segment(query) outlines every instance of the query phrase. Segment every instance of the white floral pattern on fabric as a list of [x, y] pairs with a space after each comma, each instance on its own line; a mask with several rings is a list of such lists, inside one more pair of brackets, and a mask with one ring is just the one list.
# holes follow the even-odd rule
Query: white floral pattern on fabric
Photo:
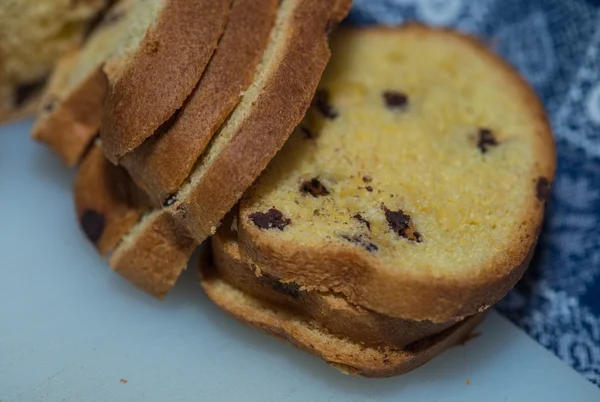
[[415, 20], [434, 25], [451, 26], [479, 37], [516, 67], [537, 90], [547, 107], [557, 143], [558, 171], [547, 213], [547, 218], [534, 261], [520, 284], [499, 304], [498, 309], [542, 344], [591, 381], [600, 385], [600, 0], [354, 0], [354, 7], [348, 19], [352, 24], [397, 24]]

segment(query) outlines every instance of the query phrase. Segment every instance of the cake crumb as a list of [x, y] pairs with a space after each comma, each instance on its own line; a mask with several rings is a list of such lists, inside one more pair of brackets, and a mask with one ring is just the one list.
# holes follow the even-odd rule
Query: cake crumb
[[119, 379], [120, 383], [126, 384], [128, 381], [125, 379], [120, 379], [120, 381]]
[[468, 387], [470, 384], [470, 379], [466, 379], [466, 380], [465, 382]]

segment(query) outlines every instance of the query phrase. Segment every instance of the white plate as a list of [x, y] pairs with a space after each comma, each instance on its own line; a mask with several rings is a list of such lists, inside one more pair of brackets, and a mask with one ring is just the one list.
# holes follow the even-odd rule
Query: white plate
[[429, 364], [405, 376], [382, 380], [347, 377], [337, 372], [318, 359], [235, 321], [212, 305], [197, 283], [195, 268], [189, 269], [166, 301], [160, 302], [138, 290], [110, 270], [80, 233], [74, 214], [71, 197], [72, 174], [46, 149], [28, 139], [29, 122], [0, 129], [0, 398], [1, 402], [34, 401], [327, 401], [517, 401], [600, 401], [600, 391], [499, 315], [492, 312], [480, 328], [481, 335], [462, 347], [455, 347]]

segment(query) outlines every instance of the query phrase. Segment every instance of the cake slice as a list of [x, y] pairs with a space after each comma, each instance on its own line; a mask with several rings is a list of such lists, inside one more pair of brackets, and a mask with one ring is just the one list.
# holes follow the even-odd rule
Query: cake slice
[[109, 254], [118, 245], [122, 238], [139, 219], [148, 207], [149, 202], [144, 192], [135, 186], [123, 168], [114, 165], [105, 158], [101, 143], [96, 140], [82, 160], [75, 179], [73, 192], [75, 209], [82, 230], [86, 236], [97, 248], [100, 254], [104, 256]]
[[102, 256], [109, 259], [114, 270], [141, 288], [158, 297], [162, 297], [175, 283], [180, 274], [187, 265], [190, 256], [196, 246], [195, 242], [182, 234], [167, 216], [154, 222], [153, 232], [146, 233], [143, 239], [138, 239], [139, 251], [154, 250], [156, 257], [133, 249], [125, 256], [115, 261], [111, 256], [123, 241], [127, 241], [127, 236], [135, 236], [134, 227], [149, 209], [149, 201], [145, 193], [135, 185], [122, 167], [115, 166], [106, 159], [100, 141], [96, 141], [81, 163], [75, 182], [74, 191], [74, 204], [81, 229]]
[[43, 86], [58, 59], [68, 51], [78, 46], [85, 37], [89, 28], [108, 4], [109, 0], [84, 0], [75, 2], [70, 0], [3, 0], [0, 4], [0, 122], [23, 117], [33, 113], [37, 107]]
[[117, 163], [126, 154], [139, 146], [165, 123], [180, 109], [200, 79], [210, 59], [225, 28], [229, 16], [232, 0], [137, 0], [136, 18], [128, 27], [126, 35], [115, 44], [115, 50], [108, 59], [103, 70], [108, 80], [108, 89], [102, 121], [101, 136], [106, 155], [113, 163]]
[[[283, 144], [305, 113], [330, 55], [327, 43], [327, 33], [348, 11], [351, 2], [344, 0], [283, 0], [280, 5], [276, 22], [267, 48], [250, 87], [244, 94], [240, 102], [221, 129], [211, 140], [207, 149], [196, 164], [192, 173], [177, 193], [169, 197], [162, 207], [145, 214], [123, 239], [110, 258], [111, 266], [121, 272], [145, 272], [154, 276], [166, 271], [170, 280], [174, 277], [174, 267], [171, 251], [176, 254], [179, 262], [190, 256], [194, 248], [214, 232], [222, 219], [256, 178]], [[166, 294], [168, 285], [151, 291], [160, 298]], [[180, 241], [171, 241], [178, 236]], [[172, 245], [176, 249], [167, 251]]]
[[73, 166], [79, 161], [98, 133], [103, 105], [107, 89], [106, 80], [101, 70], [103, 63], [113, 51], [123, 32], [131, 22], [135, 0], [120, 0], [103, 17], [80, 49], [74, 50], [60, 59], [44, 91], [40, 109], [32, 131], [33, 138], [46, 144], [57, 154], [66, 165]]
[[483, 311], [503, 297], [522, 275], [533, 254], [555, 170], [555, 149], [545, 112], [533, 91], [512, 68], [472, 38], [447, 30], [411, 25], [401, 28], [351, 28], [337, 31], [330, 45], [335, 56], [325, 72], [310, 112], [288, 142], [240, 203], [238, 222], [240, 247], [250, 263], [260, 266], [262, 272], [311, 290], [341, 294], [350, 302], [391, 317], [442, 322]]
[[277, 13], [279, 0], [234, 0], [228, 22], [219, 44], [198, 85], [176, 117], [172, 125], [165, 130], [152, 136], [136, 149], [125, 156], [121, 162], [126, 168], [134, 181], [156, 200], [157, 205], [161, 205], [170, 195], [175, 193], [190, 173], [196, 161], [212, 137], [238, 103], [243, 91], [251, 84], [255, 71], [267, 44]]
[[425, 337], [439, 333], [458, 322], [454, 319], [444, 323], [434, 323], [427, 321], [411, 321], [385, 316], [347, 302], [342, 296], [330, 293], [310, 292], [293, 283], [285, 283], [276, 278], [262, 272], [260, 266], [251, 265], [246, 262], [240, 252], [234, 224], [232, 228], [231, 220], [225, 220], [223, 224], [211, 239], [212, 251], [212, 267], [214, 274], [231, 285], [259, 299], [279, 305], [336, 335], [351, 339], [356, 342], [372, 347], [387, 347], [402, 348]]
[[[173, 104], [173, 98], [185, 98], [193, 88], [213, 52], [228, 17], [230, 0], [205, 0], [183, 4], [181, 0], [122, 0], [111, 9], [80, 51], [67, 56], [60, 64], [51, 78], [49, 86], [44, 96], [40, 113], [32, 134], [34, 138], [47, 143], [63, 160], [67, 165], [75, 165], [100, 128], [104, 103], [112, 90], [103, 71], [103, 66], [108, 62], [109, 78], [122, 74], [130, 80], [142, 80], [147, 87], [141, 85], [134, 92], [145, 99], [152, 99], [158, 115], [172, 114], [181, 104]], [[145, 93], [154, 90], [163, 90], [168, 87], [171, 97], [159, 98], [148, 98], [158, 94]], [[154, 43], [162, 43], [169, 48], [156, 53], [149, 52]], [[173, 74], [173, 65], [164, 63], [165, 56], [172, 64], [180, 63], [182, 70], [179, 74]], [[158, 80], [148, 87], [148, 79]], [[189, 32], [183, 28], [184, 24], [190, 24]], [[187, 16], [181, 20], [176, 18], [182, 14]], [[173, 41], [179, 44], [174, 47], [170, 46]], [[138, 74], [143, 66], [143, 74]], [[180, 53], [172, 54], [175, 49]], [[155, 85], [160, 80], [162, 85]]]
[[281, 305], [257, 298], [245, 291], [230, 284], [206, 267], [201, 266], [201, 283], [209, 298], [221, 308], [239, 320], [272, 335], [285, 340], [297, 347], [326, 361], [329, 365], [346, 374], [370, 377], [388, 377], [406, 373], [419, 367], [441, 353], [449, 347], [458, 343], [474, 329], [484, 317], [481, 313], [467, 319], [438, 334], [422, 339], [403, 348], [383, 347], [370, 347], [346, 338], [335, 335], [307, 320], [304, 316], [298, 314]]

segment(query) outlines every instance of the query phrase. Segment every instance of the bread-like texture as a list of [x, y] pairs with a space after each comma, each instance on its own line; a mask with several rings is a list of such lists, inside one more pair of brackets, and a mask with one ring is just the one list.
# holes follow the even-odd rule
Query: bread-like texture
[[330, 293], [308, 292], [293, 283], [282, 283], [276, 278], [263, 274], [260, 267], [247, 264], [241, 255], [237, 241], [237, 234], [226, 221], [211, 239], [212, 251], [212, 263], [218, 277], [235, 287], [259, 299], [280, 305], [320, 327], [325, 328], [333, 334], [347, 338], [370, 347], [387, 347], [401, 348], [425, 337], [439, 333], [455, 324], [454, 320], [440, 324], [423, 321], [412, 321], [388, 317], [348, 303], [344, 298]]
[[156, 200], [157, 205], [161, 205], [170, 195], [176, 192], [192, 170], [196, 161], [212, 137], [238, 103], [243, 91], [251, 84], [256, 68], [265, 49], [277, 14], [279, 0], [234, 0], [228, 22], [219, 44], [198, 85], [177, 115], [173, 124], [165, 131], [152, 136], [136, 149], [125, 156], [121, 162], [126, 168], [134, 181]]
[[372, 348], [332, 334], [308, 321], [303, 317], [279, 305], [259, 299], [229, 284], [206, 268], [201, 266], [201, 283], [209, 298], [225, 311], [239, 320], [272, 335], [287, 341], [295, 346], [324, 360], [331, 366], [345, 374], [369, 377], [389, 377], [406, 373], [419, 367], [452, 346], [458, 343], [474, 329], [483, 318], [483, 313], [470, 317], [439, 334], [418, 341], [402, 349], [386, 347]]
[[410, 24], [402, 28], [350, 28], [336, 32], [332, 40], [333, 59], [323, 77], [316, 100], [303, 123], [240, 203], [238, 224], [240, 247], [251, 263], [258, 264], [265, 273], [312, 290], [330, 291], [344, 295], [350, 302], [393, 317], [442, 322], [483, 311], [503, 297], [521, 277], [533, 254], [555, 170], [555, 149], [545, 112], [537, 97], [516, 71], [476, 40], [456, 32]]
[[59, 57], [71, 49], [77, 47], [84, 37], [90, 24], [95, 18], [108, 4], [108, 0], [85, 0], [76, 2], [69, 0], [1, 0], [0, 5], [0, 78], [0, 122], [22, 118], [33, 114], [37, 106], [43, 85]]
[[[153, 276], [169, 273], [169, 278], [174, 278], [177, 272], [173, 270], [189, 258], [194, 248], [214, 233], [221, 220], [253, 182], [287, 138], [305, 112], [329, 57], [325, 29], [336, 23], [347, 13], [350, 3], [346, 0], [282, 0], [276, 23], [268, 45], [252, 84], [244, 94], [240, 103], [219, 132], [212, 139], [204, 156], [200, 158], [188, 182], [160, 208], [146, 214], [140, 223], [136, 224], [115, 251], [111, 259], [112, 267], [120, 266], [121, 272], [140, 271]], [[174, 253], [177, 263], [173, 263], [168, 253]]]
[[115, 248], [122, 238], [141, 217], [148, 202], [147, 198], [141, 190], [135, 187], [123, 168], [115, 166], [106, 159], [100, 142], [95, 142], [83, 160], [76, 175], [73, 192], [75, 209], [82, 230], [86, 236], [95, 246], [101, 255], [106, 256]]
[[33, 138], [46, 144], [56, 153], [67, 166], [73, 166], [79, 163], [85, 151], [97, 135], [99, 130], [103, 106], [107, 91], [107, 82], [102, 70], [102, 65], [115, 49], [116, 45], [125, 35], [131, 19], [135, 18], [132, 11], [136, 0], [122, 0], [114, 5], [106, 14], [81, 48], [70, 52], [59, 61], [46, 87], [36, 121], [32, 131]]
[[278, 18], [269, 43], [252, 84], [244, 94], [240, 103], [218, 133], [213, 138], [197, 163], [191, 175], [173, 198], [172, 205], [164, 210], [186, 227], [197, 241], [201, 242], [214, 233], [221, 220], [260, 174], [284, 143], [305, 114], [330, 56], [327, 33], [345, 17], [351, 5], [351, 0], [283, 0], [280, 6]]
[[107, 62], [104, 69], [108, 79], [109, 87], [102, 120], [101, 135], [107, 157], [114, 163], [118, 163], [123, 156], [139, 146], [180, 109], [200, 79], [214, 51], [227, 23], [232, 0], [159, 0], [145, 1], [139, 0], [145, 5], [137, 10], [144, 18], [144, 23], [137, 23], [130, 28], [130, 35], [120, 45]]
[[186, 267], [189, 257], [195, 246], [194, 242], [177, 232], [167, 216], [155, 221], [143, 239], [138, 239], [136, 248], [118, 247], [123, 243], [127, 243], [136, 224], [140, 227], [145, 227], [144, 214], [150, 207], [150, 203], [145, 193], [136, 186], [123, 168], [114, 165], [106, 159], [100, 142], [96, 141], [82, 162], [75, 181], [74, 192], [75, 207], [81, 228], [87, 237], [96, 247], [101, 255], [108, 258], [113, 269], [138, 286], [159, 298], [164, 296], [175, 283], [182, 270]]
[[175, 284], [177, 279], [186, 267], [191, 255], [198, 244], [183, 231], [179, 227], [168, 214], [150, 218], [146, 214], [140, 222], [133, 226], [110, 257], [109, 263], [113, 269], [141, 288], [159, 298], [163, 298]]

